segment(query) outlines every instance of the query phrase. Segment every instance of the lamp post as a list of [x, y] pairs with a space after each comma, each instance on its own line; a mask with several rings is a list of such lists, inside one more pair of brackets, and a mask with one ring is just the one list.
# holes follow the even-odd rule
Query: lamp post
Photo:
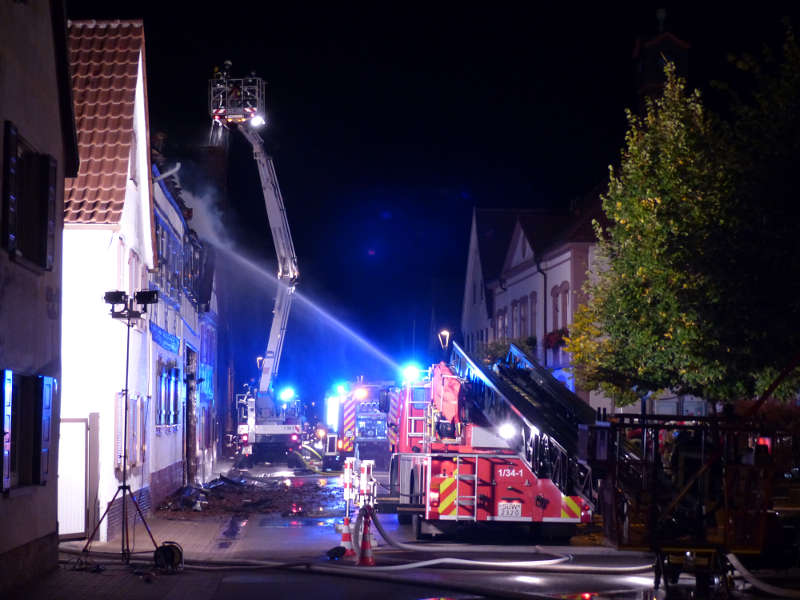
[[451, 333], [448, 329], [443, 329], [438, 333], [438, 337], [443, 353], [443, 360], [447, 362], [448, 356], [448, 351]]
[[[93, 538], [117, 496], [122, 493], [121, 558], [126, 564], [130, 562], [131, 551], [127, 520], [127, 506], [126, 495], [129, 495], [156, 549], [158, 546], [140, 508], [127, 483], [127, 440], [128, 406], [129, 393], [128, 384], [130, 349], [130, 332], [133, 320], [141, 317], [147, 311], [147, 305], [158, 303], [158, 292], [154, 290], [141, 290], [130, 297], [123, 291], [107, 291], [104, 296], [104, 301], [111, 306], [110, 313], [112, 318], [126, 321], [126, 348], [124, 398], [123, 446], [122, 470], [122, 484], [117, 489], [111, 501], [89, 537], [82, 551], [87, 552]], [[135, 305], [139, 305], [140, 309], [135, 309]]]
[[449, 345], [450, 338], [451, 334], [448, 329], [442, 329], [438, 334], [439, 341], [442, 349], [446, 351]]

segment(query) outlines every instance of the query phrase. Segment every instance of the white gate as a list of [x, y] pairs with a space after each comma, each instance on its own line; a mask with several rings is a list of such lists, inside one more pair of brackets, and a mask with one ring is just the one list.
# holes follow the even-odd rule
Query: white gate
[[59, 456], [58, 465], [58, 518], [60, 539], [75, 539], [84, 538], [88, 535], [87, 526], [87, 495], [88, 419], [61, 419], [60, 424]]

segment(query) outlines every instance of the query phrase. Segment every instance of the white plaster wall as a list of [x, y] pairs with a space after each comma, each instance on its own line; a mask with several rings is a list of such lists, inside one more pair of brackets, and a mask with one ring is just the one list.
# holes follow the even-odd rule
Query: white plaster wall
[[151, 177], [149, 166], [149, 137], [147, 128], [146, 105], [144, 94], [144, 76], [141, 52], [139, 56], [138, 76], [135, 94], [134, 117], [134, 126], [137, 140], [136, 155], [134, 159], [137, 163], [138, 180], [138, 192], [140, 199], [136, 206], [138, 214], [139, 227], [138, 234], [140, 238], [137, 244], [141, 250], [140, 256], [148, 268], [153, 268], [155, 250], [152, 243], [152, 218], [150, 188], [149, 182]]
[[[483, 284], [483, 275], [478, 252], [477, 236], [473, 216], [473, 224], [471, 232], [462, 310], [461, 328], [465, 346], [467, 338], [482, 330], [490, 330], [490, 322], [486, 307], [486, 299], [482, 296]], [[475, 300], [473, 303], [473, 282], [475, 287]]]
[[[115, 397], [125, 386], [126, 344], [126, 326], [124, 321], [111, 318], [109, 306], [103, 300], [104, 292], [117, 288], [117, 235], [109, 229], [67, 229], [64, 233], [64, 258], [62, 350], [62, 417], [88, 418], [90, 412], [99, 412], [99, 481], [98, 502], [103, 511], [120, 483], [115, 470]], [[148, 396], [148, 373], [146, 368], [147, 350], [141, 329], [132, 328], [130, 339], [130, 365], [128, 371], [129, 396]], [[101, 528], [101, 537], [105, 538], [106, 521]], [[60, 475], [69, 478], [69, 472]]]

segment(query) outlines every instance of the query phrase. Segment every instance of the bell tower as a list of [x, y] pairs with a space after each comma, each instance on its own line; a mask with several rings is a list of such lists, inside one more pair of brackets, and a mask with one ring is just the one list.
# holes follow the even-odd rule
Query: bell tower
[[666, 26], [667, 14], [666, 10], [662, 8], [656, 11], [656, 16], [658, 23], [657, 33], [652, 37], [639, 36], [636, 41], [633, 54], [637, 94], [639, 101], [639, 109], [642, 113], [644, 109], [645, 98], [658, 96], [661, 92], [665, 80], [664, 67], [667, 61], [671, 61], [676, 65], [677, 73], [684, 78], [688, 77], [688, 64], [690, 44], [682, 40], [667, 30]]

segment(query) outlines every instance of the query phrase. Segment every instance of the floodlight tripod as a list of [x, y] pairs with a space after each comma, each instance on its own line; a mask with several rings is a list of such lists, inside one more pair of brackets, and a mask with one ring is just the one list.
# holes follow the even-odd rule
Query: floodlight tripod
[[[139, 505], [131, 491], [127, 481], [127, 435], [128, 413], [128, 383], [130, 348], [130, 332], [132, 325], [132, 320], [140, 317], [147, 310], [141, 311], [134, 310], [134, 298], [124, 295], [123, 309], [116, 311], [112, 302], [111, 315], [113, 319], [126, 319], [126, 352], [124, 400], [123, 448], [122, 471], [122, 483], [117, 489], [102, 516], [95, 526], [81, 553], [88, 553], [89, 547], [102, 522], [106, 517], [113, 503], [121, 492], [122, 496], [121, 551], [121, 559], [127, 565], [130, 561], [131, 552], [128, 525], [128, 512], [126, 496], [129, 496], [156, 550], [158, 550], [158, 546]], [[106, 297], [106, 301], [110, 303], [109, 294], [121, 292], [110, 292]], [[122, 299], [118, 297], [114, 299]]]

